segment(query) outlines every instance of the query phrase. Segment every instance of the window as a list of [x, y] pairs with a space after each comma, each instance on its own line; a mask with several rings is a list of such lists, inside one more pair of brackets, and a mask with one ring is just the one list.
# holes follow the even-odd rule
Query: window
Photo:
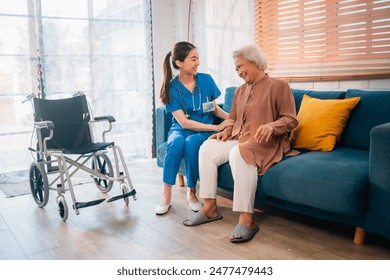
[[22, 102], [30, 93], [41, 94], [45, 98], [52, 99], [68, 97], [79, 91], [86, 94], [94, 115], [113, 115], [117, 120], [107, 140], [117, 142], [127, 159], [150, 158], [152, 146], [153, 81], [151, 23], [150, 1], [133, 0], [14, 0], [12, 1], [0, 1], [0, 58], [0, 98], [2, 109], [0, 113], [0, 173], [28, 169], [32, 159], [28, 151], [33, 127], [33, 118], [31, 104]]
[[256, 42], [266, 54], [269, 61], [268, 70], [272, 75], [292, 80], [319, 79], [337, 79], [363, 77], [390, 77], [390, 0], [374, 1], [346, 0], [337, 1], [315, 0], [311, 1], [289, 0], [281, 1], [255, 0], [255, 12]]

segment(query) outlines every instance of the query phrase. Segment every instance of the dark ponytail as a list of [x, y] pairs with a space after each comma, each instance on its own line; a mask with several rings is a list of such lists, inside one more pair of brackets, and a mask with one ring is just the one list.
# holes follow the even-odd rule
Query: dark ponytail
[[[173, 72], [171, 66], [171, 61], [173, 66], [177, 71], [180, 68], [176, 64], [176, 60], [183, 62], [191, 50], [196, 48], [194, 45], [188, 42], [177, 42], [174, 47], [173, 52], [169, 52], [166, 56], [163, 62], [163, 78], [162, 85], [160, 91], [160, 99], [164, 105], [168, 104], [171, 100], [170, 89], [170, 83], [173, 77]], [[172, 59], [170, 60], [171, 55]]]
[[171, 67], [170, 62], [171, 52], [169, 52], [166, 56], [163, 63], [163, 78], [162, 85], [160, 91], [160, 98], [163, 104], [165, 105], [169, 103], [170, 101], [170, 81], [172, 80], [172, 76], [173, 76]]

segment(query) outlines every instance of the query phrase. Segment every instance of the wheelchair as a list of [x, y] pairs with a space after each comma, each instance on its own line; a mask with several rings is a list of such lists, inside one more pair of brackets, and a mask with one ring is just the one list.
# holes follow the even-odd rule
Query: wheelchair
[[[105, 142], [106, 134], [111, 131], [115, 118], [111, 116], [92, 117], [86, 97], [83, 93], [79, 92], [72, 97], [63, 99], [42, 99], [33, 96], [29, 97], [33, 105], [34, 123], [34, 133], [37, 138], [36, 147], [28, 147], [36, 156], [30, 166], [29, 173], [29, 178], [31, 193], [36, 204], [41, 208], [45, 207], [49, 199], [49, 191], [55, 191], [57, 195], [56, 200], [60, 216], [63, 221], [67, 220], [69, 212], [65, 196], [65, 192], [69, 190], [72, 201], [72, 206], [76, 214], [79, 215], [79, 209], [96, 205], [105, 201], [111, 202], [123, 199], [127, 207], [131, 196], [136, 201], [136, 192], [133, 186], [121, 149], [113, 142]], [[118, 194], [107, 199], [103, 198], [83, 202], [77, 200], [72, 178], [79, 171], [83, 171], [89, 174], [97, 188], [106, 195], [112, 189], [114, 182], [118, 182], [120, 189]], [[102, 138], [103, 142], [95, 142], [93, 133], [94, 123], [105, 122]], [[114, 159], [114, 168], [109, 155]]]

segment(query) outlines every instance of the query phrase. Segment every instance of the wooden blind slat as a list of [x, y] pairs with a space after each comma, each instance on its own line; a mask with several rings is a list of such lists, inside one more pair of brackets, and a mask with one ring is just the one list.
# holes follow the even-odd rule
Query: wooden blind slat
[[[291, 47], [298, 47], [314, 45], [323, 44], [327, 43], [328, 45], [335, 44], [343, 45], [350, 44], [354, 44], [358, 43], [362, 46], [362, 43], [367, 46], [374, 46], [378, 45], [389, 44], [390, 36], [384, 32], [378, 32], [373, 34], [369, 34], [365, 31], [352, 31], [350, 32], [346, 32], [336, 37], [334, 33], [322, 34], [311, 36], [305, 37], [299, 36], [275, 38], [276, 39], [267, 40], [265, 37], [264, 40], [260, 40], [262, 45], [275, 46], [282, 46], [291, 45]], [[390, 50], [390, 44], [389, 47]]]
[[[298, 18], [294, 18], [291, 22], [288, 20], [277, 21], [276, 19], [272, 21], [270, 20], [261, 22], [258, 27], [264, 31], [271, 30], [277, 31], [284, 27], [294, 26], [299, 28], [299, 30], [305, 29], [308, 30], [314, 30], [318, 28], [331, 28], [343, 30], [344, 29], [358, 27], [366, 27], [368, 23], [374, 26], [390, 26], [390, 21], [387, 17], [390, 13], [390, 7], [387, 12], [372, 14], [368, 20], [365, 14], [343, 16], [341, 17], [333, 16], [325, 18], [320, 18], [314, 21], [310, 21], [306, 20], [297, 22]], [[294, 30], [293, 27], [289, 29]]]
[[[320, 75], [327, 74], [331, 70], [339, 75], [371, 74], [380, 75], [390, 75], [390, 1], [364, 1], [360, 0], [352, 1], [288, 1], [255, 0], [255, 23], [256, 41], [266, 54], [269, 61], [269, 71], [280, 74], [285, 72], [280, 67], [288, 67], [290, 75], [301, 74], [305, 68], [308, 75], [312, 76], [314, 72]], [[361, 67], [355, 67], [350, 65], [361, 65]], [[314, 64], [316, 69], [311, 68]]]

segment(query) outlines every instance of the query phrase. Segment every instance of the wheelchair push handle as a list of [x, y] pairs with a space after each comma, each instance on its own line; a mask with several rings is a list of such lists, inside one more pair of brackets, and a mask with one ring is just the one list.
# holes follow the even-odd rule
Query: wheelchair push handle
[[31, 100], [32, 98], [36, 97], [35, 93], [31, 93], [31, 94], [26, 96], [26, 99], [21, 102], [24, 103]]
[[95, 121], [107, 121], [111, 123], [116, 121], [114, 117], [110, 115], [105, 115], [107, 116], [99, 116], [94, 118]]
[[38, 121], [40, 122], [35, 122], [35, 127], [39, 129], [44, 128], [46, 128], [50, 130], [50, 129], [54, 129], [55, 127], [54, 123], [51, 121]]

